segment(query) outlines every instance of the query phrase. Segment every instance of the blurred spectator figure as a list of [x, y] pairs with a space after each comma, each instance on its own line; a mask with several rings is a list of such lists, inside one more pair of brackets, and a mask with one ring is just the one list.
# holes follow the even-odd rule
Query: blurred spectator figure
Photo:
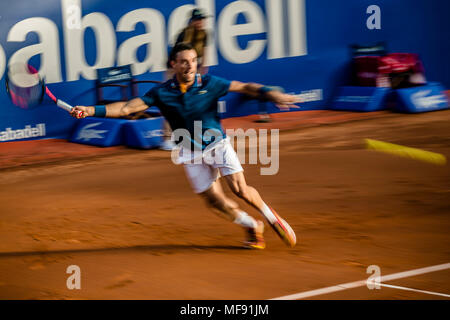
[[208, 72], [208, 69], [205, 65], [205, 48], [207, 44], [208, 36], [206, 31], [204, 22], [207, 17], [201, 9], [195, 8], [192, 12], [191, 17], [189, 21], [188, 26], [184, 28], [177, 38], [175, 45], [182, 43], [188, 43], [194, 48], [197, 53], [198, 59], [198, 69], [201, 74], [204, 74]]

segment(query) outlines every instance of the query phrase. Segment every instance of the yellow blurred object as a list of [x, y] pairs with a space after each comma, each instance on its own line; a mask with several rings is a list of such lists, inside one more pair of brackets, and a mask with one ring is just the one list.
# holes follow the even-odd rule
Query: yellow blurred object
[[376, 140], [370, 139], [365, 139], [366, 147], [368, 149], [370, 149], [399, 156], [411, 158], [417, 160], [426, 162], [438, 165], [446, 165], [446, 157], [441, 154], [423, 150], [394, 144]]

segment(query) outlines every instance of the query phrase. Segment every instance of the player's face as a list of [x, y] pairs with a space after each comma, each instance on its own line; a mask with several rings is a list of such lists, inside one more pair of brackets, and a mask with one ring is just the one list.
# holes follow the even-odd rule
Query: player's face
[[175, 61], [172, 61], [172, 66], [176, 74], [177, 80], [184, 83], [190, 83], [195, 80], [195, 76], [197, 72], [197, 55], [196, 51], [192, 49], [193, 50], [185, 50], [178, 53]]
[[199, 30], [203, 29], [204, 25], [204, 19], [197, 19], [199, 20], [195, 20], [190, 23], [194, 26], [195, 29]]

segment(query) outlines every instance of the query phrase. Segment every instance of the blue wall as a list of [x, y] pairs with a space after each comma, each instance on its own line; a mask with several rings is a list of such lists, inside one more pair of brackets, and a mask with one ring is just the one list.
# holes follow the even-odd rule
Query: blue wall
[[[211, 73], [231, 79], [283, 86], [289, 92], [299, 93], [310, 90], [322, 90], [322, 99], [303, 104], [303, 110], [326, 108], [338, 85], [347, 84], [350, 76], [349, 64], [350, 60], [349, 44], [371, 44], [386, 40], [389, 52], [414, 52], [420, 55], [424, 63], [428, 80], [442, 82], [446, 88], [450, 87], [449, 47], [450, 23], [447, 16], [450, 11], [450, 1], [442, 0], [279, 0], [284, 30], [281, 37], [268, 35], [270, 16], [266, 1], [259, 0], [249, 1], [203, 0], [181, 2], [162, 0], [147, 1], [131, 0], [78, 0], [81, 4], [81, 16], [86, 17], [89, 13], [99, 12], [105, 15], [115, 30], [119, 21], [126, 13], [143, 8], [153, 8], [157, 18], [159, 13], [163, 23], [161, 28], [146, 29], [144, 23], [138, 23], [133, 31], [113, 31], [116, 51], [112, 50], [113, 60], [105, 62], [107, 66], [118, 65], [119, 48], [129, 39], [151, 31], [153, 39], [160, 33], [163, 37], [162, 42], [140, 47], [137, 51], [136, 62], [143, 62], [151, 50], [167, 51], [169, 21], [175, 21], [174, 12], [183, 5], [196, 3], [204, 7], [215, 16], [211, 19], [215, 25], [215, 38], [217, 61], [210, 69]], [[39, 0], [39, 7], [29, 0], [1, 1], [0, 26], [0, 74], [3, 87], [5, 64], [18, 50], [44, 41], [36, 32], [30, 32], [24, 41], [7, 41], [10, 30], [22, 20], [37, 17], [45, 18], [55, 25], [59, 47], [61, 79], [48, 85], [54, 93], [73, 104], [93, 104], [95, 98], [93, 90], [94, 81], [80, 76], [78, 80], [69, 81], [65, 44], [68, 40], [65, 36], [63, 26], [70, 22], [63, 15], [63, 0]], [[4, 133], [6, 129], [15, 130], [44, 123], [46, 128], [45, 137], [67, 137], [75, 121], [65, 112], [46, 102], [42, 107], [32, 110], [23, 110], [12, 105], [4, 90], [0, 90], [0, 141], [12, 140]], [[224, 39], [232, 32], [231, 27], [220, 29], [219, 20], [230, 14], [232, 7], [241, 8], [250, 5], [253, 15], [263, 14], [263, 29], [256, 28], [254, 34], [241, 35], [237, 37], [238, 48], [245, 49], [255, 40], [267, 40], [259, 54], [251, 61], [239, 63], [231, 59], [225, 48], [219, 44], [219, 32]], [[243, 101], [241, 96], [230, 94], [224, 99], [228, 102], [225, 117], [254, 113], [258, 110], [256, 103]], [[98, 53], [95, 45], [96, 41], [94, 32], [88, 28], [83, 36], [87, 64], [94, 65]], [[138, 72], [137, 79], [163, 80], [164, 74], [160, 67], [165, 57], [160, 55], [145, 72]], [[302, 33], [291, 29], [304, 23], [306, 27], [306, 56], [298, 48], [292, 56], [288, 55], [293, 45], [289, 37], [291, 33], [302, 38]], [[366, 26], [367, 15], [366, 10], [369, 5], [378, 5], [381, 9], [381, 30], [369, 30]], [[283, 47], [280, 58], [269, 59], [269, 42], [281, 39]], [[304, 2], [305, 16], [301, 11], [289, 19], [289, 12], [298, 3], [302, 7]], [[246, 24], [249, 18], [242, 13], [236, 16], [234, 24]], [[39, 54], [30, 59], [33, 64], [39, 67], [41, 60]], [[146, 92], [145, 86], [140, 86], [141, 94]], [[108, 38], [108, 33], [102, 33], [101, 37]], [[271, 106], [269, 111], [276, 112], [276, 108]], [[185, 23], [181, 18], [179, 24]]]

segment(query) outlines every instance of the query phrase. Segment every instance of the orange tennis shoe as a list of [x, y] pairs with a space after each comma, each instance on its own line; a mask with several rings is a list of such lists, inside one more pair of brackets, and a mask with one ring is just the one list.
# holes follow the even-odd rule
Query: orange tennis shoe
[[287, 246], [292, 247], [296, 246], [296, 235], [295, 233], [289, 224], [283, 219], [271, 208], [270, 208], [277, 220], [273, 223], [269, 223], [274, 230]]
[[264, 249], [265, 247], [265, 241], [263, 236], [264, 228], [264, 223], [261, 221], [257, 221], [257, 225], [256, 228], [245, 228], [247, 239], [244, 243], [244, 247], [251, 249]]

